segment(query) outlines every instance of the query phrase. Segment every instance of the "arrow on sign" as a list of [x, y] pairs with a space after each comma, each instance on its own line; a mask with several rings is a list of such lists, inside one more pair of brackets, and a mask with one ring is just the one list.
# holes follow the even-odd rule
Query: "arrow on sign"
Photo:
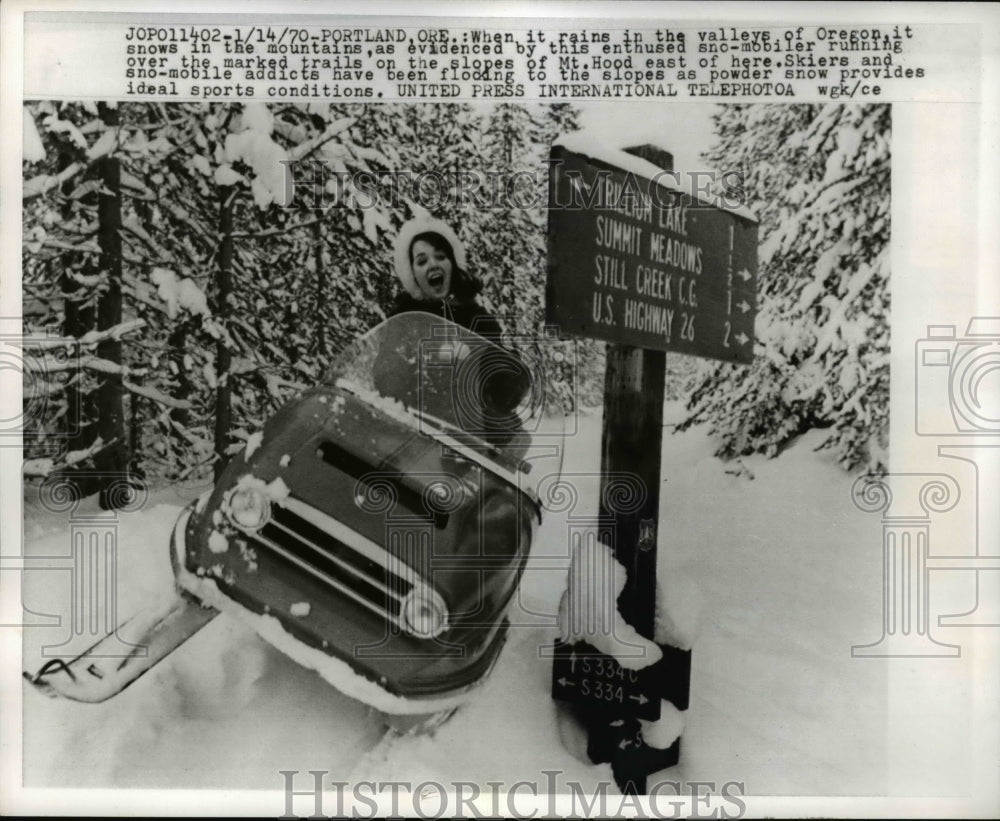
[[745, 281], [749, 281], [752, 277], [751, 273], [744, 267], [737, 272], [737, 276], [738, 276]]
[[565, 678], [566, 677], [562, 677], [556, 680], [560, 685], [564, 687], [571, 686], [575, 686], [575, 682], [570, 681]]
[[626, 749], [627, 747], [632, 746], [632, 742], [628, 739], [623, 739], [617, 746], [622, 750]]
[[747, 337], [742, 331], [734, 337], [741, 345], [745, 345], [749, 341], [749, 337]]
[[746, 313], [750, 310], [752, 306], [744, 300], [742, 300], [737, 304], [742, 313]]
[[642, 694], [638, 695], [639, 696], [631, 695], [629, 697], [630, 699], [638, 701], [640, 705], [644, 705], [644, 704], [648, 703], [649, 699]]

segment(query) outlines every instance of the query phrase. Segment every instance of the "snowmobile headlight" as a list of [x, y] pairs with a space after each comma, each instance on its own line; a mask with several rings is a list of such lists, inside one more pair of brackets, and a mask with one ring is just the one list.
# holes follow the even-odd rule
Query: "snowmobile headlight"
[[444, 632], [448, 626], [448, 615], [447, 606], [440, 594], [428, 586], [417, 585], [403, 599], [401, 607], [401, 618], [404, 629], [419, 638], [432, 638]]
[[257, 530], [263, 527], [269, 520], [271, 516], [271, 508], [270, 501], [262, 490], [254, 487], [237, 487], [228, 496], [226, 509], [229, 517], [233, 524], [244, 530]]

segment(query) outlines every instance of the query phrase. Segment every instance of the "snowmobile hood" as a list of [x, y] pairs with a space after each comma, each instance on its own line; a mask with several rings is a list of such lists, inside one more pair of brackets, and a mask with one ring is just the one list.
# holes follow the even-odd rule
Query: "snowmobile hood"
[[559, 476], [566, 421], [562, 414], [546, 412], [545, 374], [538, 353], [547, 345], [562, 345], [558, 339], [528, 339], [516, 351], [499, 345], [438, 316], [420, 311], [395, 315], [350, 344], [334, 361], [324, 379], [324, 386], [347, 392], [383, 414], [496, 473], [538, 503], [545, 480]]
[[[535, 466], [530, 461], [513, 459], [509, 451], [492, 446], [478, 437], [472, 436], [445, 421], [428, 414], [417, 415], [399, 403], [387, 402], [381, 397], [363, 391], [356, 385], [338, 380], [334, 388], [363, 400], [345, 413], [345, 418], [331, 419], [326, 427], [345, 442], [365, 441], [370, 455], [375, 458], [387, 469], [407, 473], [418, 473], [439, 468], [440, 457], [444, 452], [453, 460], [468, 462], [479, 466], [519, 491], [530, 501], [533, 514], [540, 518], [540, 502], [538, 488], [531, 475]], [[350, 430], [361, 436], [360, 441], [345, 435]], [[380, 431], [381, 438], [370, 433], [376, 429]]]

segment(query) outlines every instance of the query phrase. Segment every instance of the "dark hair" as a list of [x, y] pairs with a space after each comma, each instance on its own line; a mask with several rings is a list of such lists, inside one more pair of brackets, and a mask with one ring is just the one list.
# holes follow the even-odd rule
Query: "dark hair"
[[408, 258], [412, 269], [413, 262], [413, 247], [417, 241], [424, 241], [431, 245], [434, 249], [445, 253], [452, 267], [452, 278], [451, 293], [455, 296], [461, 298], [473, 298], [483, 289], [481, 283], [471, 274], [459, 266], [455, 257], [454, 250], [449, 242], [439, 233], [431, 231], [418, 234], [411, 240], [408, 251]]

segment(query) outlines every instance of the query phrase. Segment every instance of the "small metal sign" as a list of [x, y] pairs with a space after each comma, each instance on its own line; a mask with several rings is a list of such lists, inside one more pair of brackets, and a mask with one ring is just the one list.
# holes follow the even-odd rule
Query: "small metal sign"
[[656, 543], [656, 533], [655, 520], [651, 519], [643, 519], [640, 521], [639, 542], [639, 549], [645, 551], [653, 549]]
[[688, 707], [691, 653], [662, 644], [663, 657], [656, 663], [638, 670], [626, 669], [612, 657], [601, 653], [585, 642], [569, 644], [560, 642], [555, 645], [552, 690], [552, 698], [582, 704], [588, 712], [656, 720], [660, 717], [661, 701], [668, 700], [680, 710]]

